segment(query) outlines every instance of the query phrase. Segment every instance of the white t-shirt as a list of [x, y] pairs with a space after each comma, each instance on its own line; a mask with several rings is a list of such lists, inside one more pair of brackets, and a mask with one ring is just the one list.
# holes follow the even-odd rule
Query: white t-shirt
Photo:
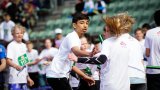
[[143, 54], [145, 57], [145, 50], [146, 52], [145, 47], [145, 40], [143, 39], [144, 40], [139, 41]]
[[[148, 65], [156, 66], [160, 66], [160, 27], [155, 27], [157, 28], [154, 28], [148, 31], [147, 32], [145, 39], [145, 47], [150, 49], [150, 56], [146, 59], [148, 59]], [[150, 74], [160, 74], [160, 70], [154, 69], [147, 69], [147, 73]]]
[[[32, 49], [31, 52], [28, 52], [27, 50], [27, 55], [29, 60], [34, 61], [38, 58], [38, 51], [34, 49]], [[37, 63], [36, 65], [28, 66], [28, 72], [33, 73], [34, 72], [38, 72], [39, 70]]]
[[130, 85], [128, 73], [128, 67], [129, 59], [135, 56], [130, 57], [130, 49], [132, 48], [132, 44], [133, 38], [128, 34], [124, 34], [118, 37], [119, 38], [113, 37], [109, 38], [105, 40], [104, 41], [102, 45], [102, 49], [101, 54], [105, 54], [107, 57], [108, 59], [109, 60], [102, 65], [101, 64], [100, 78], [101, 82], [100, 86], [100, 90], [130, 90]]
[[15, 24], [14, 22], [10, 20], [10, 21], [7, 22], [5, 21], [0, 24], [0, 28], [1, 28], [0, 32], [1, 36], [0, 34], [1, 37], [0, 38], [6, 41], [11, 41], [13, 38], [11, 32], [12, 28], [16, 25]]
[[68, 59], [68, 54], [71, 53], [72, 53], [71, 48], [76, 47], [74, 46], [78, 46], [80, 49], [81, 43], [81, 42], [78, 35], [74, 30], [73, 32], [69, 33], [64, 39], [61, 44], [57, 55], [56, 55], [52, 61], [52, 63], [50, 65], [48, 72], [46, 74], [47, 77], [56, 78], [61, 78], [65, 77], [68, 78], [69, 76], [69, 71], [70, 71], [73, 64], [73, 62], [69, 60]]
[[144, 39], [140, 41], [139, 41], [141, 48], [143, 52], [144, 61], [144, 65], [146, 68], [147, 64], [147, 58], [145, 54], [146, 54], [145, 41], [145, 39]]
[[95, 80], [99, 80], [99, 72], [97, 68], [97, 65], [90, 64], [78, 63], [75, 65], [80, 69], [86, 69], [87, 67], [91, 69], [91, 73], [92, 73], [91, 77]]
[[40, 74], [46, 74], [46, 72], [48, 68], [48, 66], [44, 65], [45, 61], [47, 61], [45, 57], [46, 57], [50, 56], [54, 58], [54, 56], [58, 53], [58, 49], [53, 47], [49, 48], [51, 49], [46, 49], [42, 50], [42, 51], [39, 56], [38, 58], [43, 60], [38, 64], [41, 64], [42, 66], [40, 72], [39, 70]]
[[142, 60], [143, 62], [143, 52], [141, 47], [138, 41], [134, 38], [132, 38], [132, 43], [131, 41], [132, 47], [130, 50], [129, 55], [130, 53], [129, 60], [129, 72], [128, 70], [129, 74], [129, 77], [134, 77], [142, 79], [146, 80], [145, 79], [145, 70]]
[[[12, 41], [7, 47], [7, 58], [11, 59], [13, 63], [18, 64], [16, 65], [20, 65], [18, 63], [18, 57], [24, 55], [22, 54], [26, 54], [27, 49], [25, 44], [23, 43], [17, 43], [16, 41]], [[13, 67], [9, 67], [9, 82], [10, 84], [21, 83], [27, 83], [27, 77], [28, 73], [27, 72], [27, 68], [24, 68], [20, 73], [18, 72], [20, 71], [18, 71], [14, 68]], [[18, 77], [17, 75], [19, 73]]]

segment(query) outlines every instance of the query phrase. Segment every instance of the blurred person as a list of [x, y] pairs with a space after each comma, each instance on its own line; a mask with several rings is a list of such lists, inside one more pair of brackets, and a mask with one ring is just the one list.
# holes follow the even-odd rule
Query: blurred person
[[138, 41], [137, 41], [139, 45], [133, 44], [132, 44], [133, 46], [132, 47], [133, 51], [132, 49], [132, 55], [136, 56], [134, 58], [130, 58], [129, 63], [129, 71], [130, 85], [131, 83], [130, 89], [133, 90], [147, 90], [146, 81], [145, 69], [144, 60], [145, 56], [144, 58], [144, 42], [143, 35], [144, 37], [143, 30], [140, 28], [139, 28], [135, 30], [135, 36]]
[[103, 30], [103, 35], [104, 39], [108, 39], [107, 38], [111, 37], [109, 27], [107, 26], [105, 26]]
[[57, 48], [59, 48], [61, 43], [62, 43], [63, 40], [62, 29], [58, 28], [55, 30], [56, 35], [55, 40], [56, 49]]
[[5, 12], [5, 10], [8, 6], [10, 4], [10, 0], [2, 0], [2, 2], [0, 4], [0, 9], [4, 10]]
[[3, 71], [6, 67], [6, 50], [4, 46], [0, 44], [0, 89], [4, 90], [4, 85], [5, 79], [4, 81], [4, 76], [3, 73], [4, 75]]
[[87, 16], [91, 16], [95, 15], [94, 10], [94, 4], [93, 0], [87, 0], [85, 3], [84, 8], [82, 13], [85, 14], [89, 15]]
[[20, 15], [22, 12], [23, 4], [21, 4], [21, 0], [11, 0], [11, 2], [6, 9], [6, 12], [11, 16], [11, 20], [15, 23], [20, 23], [18, 22], [20, 19]]
[[[100, 88], [99, 72], [98, 66], [97, 65], [93, 65], [87, 64], [78, 63], [76, 64], [78, 68], [82, 70], [86, 75], [90, 76], [95, 80], [95, 84], [91, 86], [88, 85], [86, 81], [81, 78], [80, 79], [79, 85], [77, 90], [99, 90]], [[89, 45], [86, 37], [83, 37], [79, 40], [81, 40], [81, 50], [86, 51], [92, 52], [91, 51], [93, 50], [89, 50]], [[99, 48], [99, 44], [95, 44], [94, 49], [97, 49], [97, 51], [101, 50]]]
[[0, 38], [8, 42], [10, 42], [13, 38], [11, 32], [12, 28], [16, 25], [15, 24], [11, 19], [10, 15], [6, 13], [5, 15], [4, 13], [4, 20], [0, 25], [1, 31], [0, 32], [1, 36], [0, 34], [1, 37]]
[[75, 6], [75, 10], [76, 12], [74, 13], [81, 12], [82, 12], [84, 8], [85, 2], [82, 0], [77, 0], [77, 2]]
[[73, 16], [72, 20], [72, 24], [74, 31], [73, 31], [66, 36], [63, 40], [59, 48], [59, 50], [58, 52], [52, 61], [52, 63], [51, 63], [48, 71], [46, 75], [47, 76], [47, 80], [49, 84], [52, 88], [52, 89], [57, 90], [72, 90], [70, 85], [69, 84], [68, 80], [69, 76], [69, 71], [70, 73], [71, 69], [74, 71], [84, 79], [90, 84], [94, 84], [94, 80], [86, 75], [80, 70], [75, 66], [73, 66], [73, 62], [69, 60], [68, 59], [68, 55], [69, 53], [73, 53], [78, 56], [87, 56], [91, 55], [91, 53], [84, 51], [80, 50], [81, 43], [80, 41], [80, 37], [82, 37], [86, 32], [88, 28], [89, 22], [89, 18], [88, 16], [81, 13], [77, 13]]
[[143, 52], [144, 60], [147, 61], [147, 59], [145, 53], [145, 42], [143, 30], [142, 28], [138, 28], [136, 29], [134, 35], [135, 33], [135, 37], [139, 42], [140, 43], [142, 52]]
[[46, 38], [44, 42], [45, 48], [46, 49], [43, 49], [38, 57], [38, 59], [40, 62], [39, 61], [40, 68], [40, 72], [39, 72], [42, 77], [41, 79], [44, 81], [40, 83], [41, 86], [45, 88], [48, 88], [48, 84], [46, 80], [46, 75], [48, 67], [50, 64], [52, 60], [58, 52], [58, 49], [54, 47], [52, 47], [52, 43], [51, 39], [47, 38], [47, 40]]
[[29, 27], [30, 29], [29, 24], [27, 18], [28, 17], [22, 17], [21, 22], [20, 20], [20, 24], [26, 28], [28, 32]]
[[142, 26], [143, 31], [144, 35], [144, 39], [146, 35], [146, 33], [150, 28], [151, 30], [151, 26], [147, 23], [144, 23]]
[[28, 75], [27, 69], [26, 67], [28, 66], [25, 65], [27, 61], [25, 61], [29, 58], [26, 56], [27, 50], [26, 46], [22, 41], [22, 39], [25, 31], [23, 27], [19, 25], [15, 25], [12, 29], [13, 41], [9, 43], [9, 45], [7, 47], [7, 63], [9, 66], [9, 80], [8, 84], [9, 82], [8, 89], [11, 90], [28, 90], [27, 82], [29, 85], [30, 86], [34, 85], [34, 83], [30, 77]]
[[102, 0], [97, 0], [97, 2], [95, 4], [95, 9], [99, 11], [98, 12], [102, 14], [102, 13], [106, 13], [106, 5], [104, 1]]
[[[141, 51], [140, 46], [137, 40], [130, 35], [129, 34], [129, 33], [134, 22], [134, 19], [126, 13], [121, 13], [111, 17], [106, 17], [105, 22], [106, 24], [109, 28], [111, 37], [107, 39], [104, 40], [102, 44], [102, 48], [100, 53], [101, 53], [99, 57], [87, 57], [89, 58], [84, 57], [80, 57], [78, 58], [73, 55], [70, 54], [69, 57], [70, 60], [77, 61], [77, 62], [94, 64], [101, 63], [100, 80], [101, 81], [100, 86], [100, 90], [130, 90], [130, 85], [129, 78], [128, 74], [129, 74], [128, 70], [128, 65], [134, 65], [139, 59], [139, 61], [142, 60], [142, 56], [143, 58]], [[135, 51], [137, 56], [135, 56], [134, 57]], [[140, 51], [141, 52], [136, 52], [136, 51]], [[107, 62], [104, 61], [107, 59]], [[132, 61], [133, 60], [132, 64], [130, 61]], [[103, 58], [100, 57], [104, 56], [103, 57]]]
[[91, 51], [92, 51], [94, 47], [93, 40], [92, 36], [90, 34], [86, 33], [85, 32], [84, 37], [86, 37], [88, 42], [88, 50]]
[[27, 53], [28, 59], [31, 61], [27, 64], [28, 66], [28, 71], [30, 78], [34, 81], [34, 85], [29, 87], [31, 90], [35, 90], [38, 89], [39, 85], [39, 76], [38, 78], [39, 74], [39, 70], [38, 63], [40, 61], [37, 60], [38, 56], [38, 51], [34, 49], [33, 48], [33, 43], [29, 41], [27, 42], [26, 43], [27, 49]]
[[[154, 28], [147, 31], [145, 39], [146, 54], [148, 62], [148, 65], [151, 66], [159, 66], [160, 64], [159, 59], [160, 61], [160, 50], [159, 52], [160, 46], [160, 26], [159, 28], [160, 24], [160, 10], [156, 10], [158, 11], [155, 11], [154, 16], [154, 20], [157, 26], [157, 27]], [[160, 88], [160, 70], [156, 69], [147, 69], [147, 86], [148, 90], [159, 90]]]

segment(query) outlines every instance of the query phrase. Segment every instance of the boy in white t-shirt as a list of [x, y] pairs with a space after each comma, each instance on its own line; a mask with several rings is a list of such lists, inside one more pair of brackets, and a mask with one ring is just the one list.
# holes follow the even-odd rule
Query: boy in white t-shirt
[[37, 60], [38, 56], [38, 51], [35, 49], [33, 49], [33, 43], [31, 41], [27, 41], [26, 43], [27, 49], [27, 54], [28, 58], [30, 61], [31, 62], [27, 64], [28, 66], [28, 71], [30, 78], [34, 81], [34, 85], [28, 88], [33, 89], [38, 89], [39, 85], [39, 73], [38, 62], [40, 61]]
[[23, 36], [25, 31], [24, 27], [23, 27], [19, 25], [15, 25], [12, 30], [12, 34], [14, 39], [7, 47], [7, 63], [9, 66], [9, 84], [8, 89], [11, 90], [28, 90], [27, 85], [27, 81], [29, 84], [29, 86], [32, 86], [34, 83], [30, 78], [28, 75], [27, 69], [26, 66], [22, 66], [26, 64], [27, 60], [26, 52], [27, 50], [26, 46], [22, 41]]
[[72, 68], [75, 71], [87, 81], [91, 83], [92, 85], [92, 81], [94, 84], [94, 80], [86, 75], [76, 67], [74, 65], [73, 67], [73, 62], [72, 62], [68, 59], [68, 55], [69, 53], [73, 53], [78, 56], [87, 56], [91, 55], [91, 53], [84, 51], [80, 50], [81, 43], [79, 38], [83, 36], [86, 31], [87, 31], [89, 22], [89, 18], [88, 16], [81, 13], [77, 13], [73, 16], [72, 20], [72, 24], [74, 29], [74, 31], [68, 34], [63, 40], [59, 48], [59, 50], [58, 52], [52, 61], [52, 63], [51, 63], [47, 73], [46, 72], [47, 80], [48, 82], [51, 87], [55, 90], [71, 90], [71, 88], [68, 81], [69, 73], [71, 70]]
[[58, 49], [54, 47], [52, 47], [52, 43], [51, 39], [47, 39], [49, 38], [45, 39], [44, 43], [45, 45], [45, 49], [43, 49], [38, 57], [38, 60], [40, 60], [39, 64], [40, 68], [40, 71], [39, 72], [41, 77], [42, 77], [41, 79], [42, 83], [41, 81], [40, 86], [42, 86], [42, 88], [49, 88], [45, 86], [49, 85], [48, 84], [46, 81], [46, 74], [48, 67], [55, 56], [58, 52]]
[[[147, 31], [145, 39], [146, 54], [148, 62], [148, 65], [151, 66], [160, 66], [160, 10], [156, 11], [154, 14], [154, 18], [155, 22], [157, 25], [157, 27]], [[160, 70], [158, 69], [147, 69], [147, 86], [148, 90], [160, 90]]]
[[13, 38], [11, 32], [12, 28], [16, 25], [15, 24], [11, 19], [10, 15], [6, 13], [5, 15], [4, 13], [4, 20], [0, 25], [0, 30], [1, 28], [0, 33], [0, 39], [2, 39], [8, 42], [10, 42]]
[[[115, 16], [109, 17], [106, 18], [105, 21], [110, 30], [110, 35], [112, 36], [104, 41], [103, 42], [102, 47], [101, 54], [99, 57], [95, 58], [96, 57], [88, 58], [83, 58], [85, 57], [78, 58], [78, 62], [85, 63], [89, 63], [93, 64], [98, 62], [102, 64], [100, 74], [100, 79], [101, 81], [100, 86], [100, 90], [130, 90], [130, 85], [129, 81], [128, 70], [129, 60], [132, 60], [134, 57], [133, 53], [134, 53], [132, 48], [136, 46], [132, 46], [133, 44], [137, 45], [137, 41], [131, 36], [129, 34], [130, 31], [133, 23], [134, 23], [134, 19], [130, 16], [125, 13], [122, 13]], [[75, 60], [76, 62], [77, 58], [73, 55], [69, 55], [69, 59], [71, 60]], [[107, 58], [108, 61], [103, 64], [103, 63], [106, 58], [104, 57], [108, 57]], [[138, 57], [139, 61], [140, 60], [142, 59]]]

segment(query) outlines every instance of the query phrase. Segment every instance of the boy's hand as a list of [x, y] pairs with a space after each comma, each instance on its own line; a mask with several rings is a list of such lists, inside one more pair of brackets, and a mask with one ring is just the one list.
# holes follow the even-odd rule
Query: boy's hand
[[89, 86], [95, 85], [95, 80], [92, 78], [86, 75], [86, 76], [82, 78], [87, 82]]
[[23, 69], [24, 68], [18, 65], [15, 65], [14, 68], [19, 71]]
[[28, 78], [28, 84], [29, 86], [33, 86], [34, 84], [33, 80], [30, 78]]

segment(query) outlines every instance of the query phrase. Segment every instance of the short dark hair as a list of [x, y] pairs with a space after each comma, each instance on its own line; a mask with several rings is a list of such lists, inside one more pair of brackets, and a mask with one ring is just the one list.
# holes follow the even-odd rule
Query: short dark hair
[[160, 10], [157, 10], [154, 14], [154, 18], [155, 22], [159, 27], [160, 25]]
[[34, 44], [30, 41], [28, 41], [27, 40], [26, 45], [31, 44], [33, 45]]
[[144, 23], [142, 26], [142, 28], [151, 29], [151, 27], [148, 23]]
[[80, 20], [89, 20], [89, 17], [87, 15], [77, 12], [79, 13], [76, 13], [74, 14], [72, 19], [72, 23], [75, 23]]

